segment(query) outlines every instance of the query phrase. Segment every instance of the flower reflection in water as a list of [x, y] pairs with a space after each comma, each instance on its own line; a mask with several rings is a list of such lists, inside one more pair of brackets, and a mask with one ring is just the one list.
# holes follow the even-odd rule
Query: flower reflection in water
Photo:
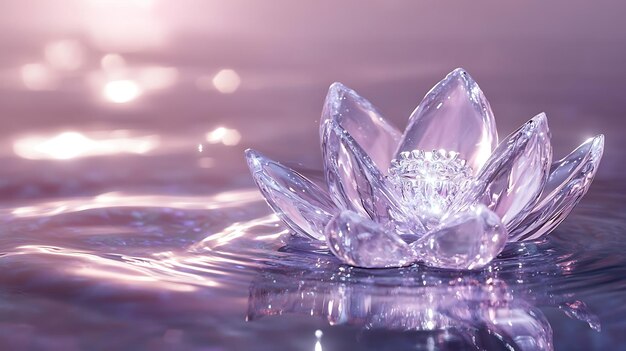
[[[572, 294], [565, 296], [552, 294], [548, 291], [550, 287], [532, 276], [540, 276], [545, 278], [544, 274], [522, 273], [523, 279], [517, 274], [512, 274], [516, 279], [499, 278], [497, 273], [469, 275], [461, 275], [449, 272], [435, 270], [419, 272], [401, 268], [394, 277], [380, 277], [360, 270], [341, 266], [338, 270], [318, 269], [303, 273], [296, 271], [277, 271], [264, 274], [251, 285], [247, 320], [255, 321], [262, 317], [290, 314], [323, 317], [331, 325], [347, 325], [362, 328], [363, 341], [375, 338], [376, 333], [395, 331], [412, 335], [427, 349], [460, 349], [553, 350], [552, 328], [540, 307], [558, 307], [571, 317], [585, 321], [595, 329], [599, 329], [599, 323], [594, 315], [588, 312], [583, 302], [573, 300]], [[531, 288], [528, 283], [529, 278], [539, 284]], [[492, 271], [497, 271], [498, 267], [492, 266]]]

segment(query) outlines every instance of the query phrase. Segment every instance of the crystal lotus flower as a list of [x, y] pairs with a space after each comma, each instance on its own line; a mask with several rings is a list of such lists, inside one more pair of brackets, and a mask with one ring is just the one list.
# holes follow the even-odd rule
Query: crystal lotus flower
[[398, 267], [420, 262], [429, 266], [452, 269], [475, 269], [486, 265], [500, 253], [507, 242], [537, 239], [550, 232], [563, 221], [589, 188], [603, 153], [603, 134], [588, 140], [564, 158], [554, 163], [546, 114], [538, 114], [499, 143], [493, 113], [483, 93], [466, 71], [457, 68], [430, 90], [409, 118], [408, 126], [403, 134], [385, 120], [370, 103], [340, 83], [331, 84], [323, 109], [320, 132], [327, 189], [323, 189], [299, 173], [252, 150], [246, 150], [247, 161], [256, 183], [270, 206], [282, 221], [295, 233], [326, 242], [331, 252], [344, 263], [367, 268]]

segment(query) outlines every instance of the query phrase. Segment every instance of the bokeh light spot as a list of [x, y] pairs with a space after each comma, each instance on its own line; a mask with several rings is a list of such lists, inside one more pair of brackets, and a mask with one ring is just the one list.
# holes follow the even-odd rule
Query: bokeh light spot
[[212, 144], [222, 143], [223, 145], [232, 146], [236, 145], [240, 142], [241, 138], [241, 133], [237, 130], [224, 127], [219, 127], [211, 131], [206, 134], [206, 141]]
[[118, 80], [109, 82], [105, 85], [103, 93], [105, 98], [109, 101], [116, 103], [127, 103], [134, 100], [141, 94], [141, 90], [138, 84], [131, 80]]
[[55, 81], [54, 76], [50, 69], [46, 66], [42, 64], [38, 63], [34, 63], [30, 64], [26, 64], [21, 67], [20, 72], [23, 84], [27, 89], [34, 90], [48, 90], [53, 89], [55, 85]]
[[52, 67], [59, 70], [65, 70], [69, 71], [78, 69], [82, 66], [84, 59], [84, 54], [82, 45], [78, 42], [74, 40], [62, 40], [56, 41], [47, 44], [44, 49], [44, 55], [46, 60], [50, 65]]
[[226, 94], [234, 93], [239, 87], [241, 83], [241, 79], [237, 72], [231, 69], [222, 69], [213, 77], [212, 82], [215, 88], [220, 92]]
[[104, 55], [101, 59], [100, 64], [103, 70], [110, 72], [115, 72], [120, 70], [124, 68], [126, 64], [125, 59], [121, 55], [113, 53]]
[[30, 136], [17, 139], [13, 144], [13, 151], [19, 156], [26, 159], [46, 159], [67, 160], [82, 157], [108, 155], [127, 153], [136, 154], [144, 154], [153, 150], [159, 145], [159, 139], [158, 135], [136, 136], [129, 135], [126, 131], [116, 131], [102, 132], [89, 136], [79, 132], [73, 131], [66, 131], [53, 136]]

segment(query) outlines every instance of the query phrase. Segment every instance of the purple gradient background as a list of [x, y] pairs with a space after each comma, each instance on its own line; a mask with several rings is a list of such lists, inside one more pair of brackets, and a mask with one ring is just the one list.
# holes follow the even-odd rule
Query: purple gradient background
[[[182, 136], [188, 141], [202, 142], [202, 135], [194, 135], [223, 124], [239, 130], [243, 137], [240, 147], [254, 146], [280, 159], [304, 160], [311, 167], [319, 165], [317, 124], [325, 91], [332, 81], [341, 81], [372, 101], [393, 123], [402, 128], [409, 114], [431, 86], [458, 65], [467, 69], [483, 88], [494, 110], [502, 137], [542, 110], [549, 116], [557, 158], [593, 134], [606, 133], [607, 150], [599, 178], [619, 177], [623, 162], [625, 105], [622, 96], [622, 83], [626, 73], [626, 22], [622, 21], [625, 6], [618, 2], [591, 3], [574, 1], [528, 2], [518, 6], [496, 2], [425, 2], [379, 1], [364, 5], [360, 2], [308, 2], [274, 1], [270, 4], [251, 1], [188, 1], [181, 3], [142, 0], [109, 2], [95, 1], [5, 1], [0, 16], [0, 34], [3, 50], [0, 60], [0, 109], [3, 120], [2, 136], [6, 140], [26, 132], [43, 130], [141, 129]], [[134, 67], [157, 64], [178, 69], [178, 79], [170, 87], [122, 106], [101, 103], [85, 82], [87, 74], [98, 69], [100, 58], [109, 51], [121, 54]], [[55, 90], [40, 92], [25, 91], [19, 79], [19, 66], [41, 59], [44, 44], [62, 39], [76, 40], [84, 47], [83, 65], [60, 80]], [[224, 67], [238, 71], [242, 82], [234, 95], [199, 90], [194, 83], [200, 75], [212, 75]]]

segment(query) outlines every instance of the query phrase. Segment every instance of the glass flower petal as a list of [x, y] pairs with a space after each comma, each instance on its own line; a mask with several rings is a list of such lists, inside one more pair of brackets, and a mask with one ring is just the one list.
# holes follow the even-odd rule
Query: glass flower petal
[[542, 194], [542, 200], [548, 197], [564, 185], [570, 180], [578, 176], [580, 171], [585, 167], [590, 158], [601, 158], [604, 144], [604, 135], [599, 135], [587, 140], [565, 157], [560, 160], [553, 162], [550, 168], [550, 173]]
[[389, 165], [401, 137], [401, 132], [385, 120], [372, 104], [352, 90], [338, 82], [330, 86], [323, 109], [320, 130], [322, 138], [327, 121], [334, 120], [350, 134], [377, 166], [381, 173], [386, 174]]
[[413, 231], [423, 232], [423, 228], [418, 221], [409, 220], [394, 192], [387, 183], [387, 179], [383, 176], [370, 159], [347, 131], [342, 128], [335, 120], [331, 119], [325, 123], [325, 129], [322, 144], [325, 172], [330, 194], [338, 207], [355, 212], [384, 224], [392, 222], [403, 223], [409, 223]]
[[246, 154], [247, 162], [256, 183], [267, 202], [281, 220], [291, 229], [300, 234], [319, 240], [324, 240], [323, 231], [336, 209], [332, 201], [326, 192], [298, 173], [276, 162], [253, 150], [247, 149]]
[[414, 260], [413, 251], [398, 235], [385, 229], [382, 225], [350, 211], [343, 211], [329, 222], [325, 231], [328, 246], [334, 255], [344, 262], [354, 266], [369, 268], [397, 267], [411, 264]]
[[600, 135], [584, 143], [563, 159], [554, 163], [551, 172], [546, 189], [554, 189], [546, 194], [540, 202], [532, 211], [511, 233], [511, 240], [534, 240], [550, 232], [563, 221], [588, 190], [593, 180], [603, 154], [604, 136]]
[[441, 149], [458, 152], [461, 158], [467, 161], [475, 174], [487, 160], [498, 142], [495, 120], [489, 104], [484, 95], [474, 80], [464, 70], [459, 68], [453, 71], [434, 87], [430, 90], [410, 117], [408, 126], [403, 136], [395, 158], [399, 158], [401, 152], [417, 150], [431, 151]]
[[475, 182], [458, 204], [462, 205], [475, 199], [479, 199], [501, 218], [508, 230], [515, 228], [532, 209], [540, 196], [547, 179], [551, 162], [552, 152], [550, 141], [550, 134], [546, 117], [543, 113], [533, 118], [516, 131], [510, 135], [499, 145], [478, 175]]
[[457, 213], [444, 222], [440, 228], [425, 235], [410, 245], [414, 249], [419, 260], [430, 266], [452, 269], [473, 269], [480, 268], [487, 264], [501, 252], [508, 238], [508, 234], [499, 217], [483, 205], [476, 205], [463, 212]]

